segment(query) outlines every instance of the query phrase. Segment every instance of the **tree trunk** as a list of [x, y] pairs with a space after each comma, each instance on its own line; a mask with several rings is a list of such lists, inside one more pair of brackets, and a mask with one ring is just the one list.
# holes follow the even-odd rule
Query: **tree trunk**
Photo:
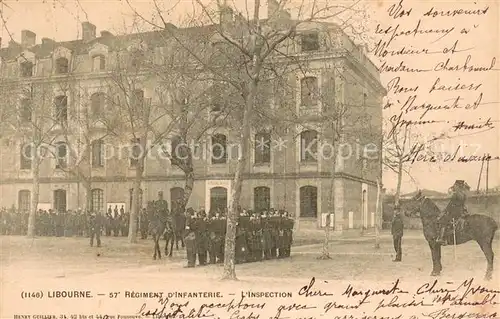
[[35, 237], [35, 222], [39, 199], [39, 189], [40, 187], [39, 182], [40, 160], [38, 154], [37, 154], [39, 150], [35, 150], [33, 153], [32, 168], [33, 177], [32, 182], [32, 189], [31, 208], [29, 214], [28, 220], [28, 224], [27, 237]]
[[187, 205], [190, 197], [191, 196], [194, 185], [194, 172], [191, 166], [191, 169], [186, 172], [185, 173], [185, 184], [183, 198], [182, 204], [180, 208], [180, 214], [184, 214]]
[[85, 204], [84, 211], [91, 212], [92, 206], [92, 186], [90, 181], [84, 181], [83, 183], [85, 190]]
[[251, 118], [257, 86], [257, 82], [253, 79], [249, 85], [248, 95], [245, 98], [245, 108], [242, 121], [242, 128], [240, 132], [240, 137], [241, 153], [239, 158], [231, 191], [231, 197], [229, 205], [227, 220], [227, 228], [225, 242], [225, 246], [224, 267], [222, 279], [237, 280], [235, 269], [235, 243], [238, 214], [237, 210], [239, 205], [243, 179], [242, 176], [246, 167], [247, 160], [249, 153], [249, 145], [251, 130]]
[[403, 166], [403, 162], [400, 160], [399, 159], [398, 166], [397, 181], [397, 185], [395, 193], [395, 203], [394, 201], [395, 206], [399, 205], [401, 188], [402, 184]]
[[141, 155], [141, 157], [138, 161], [136, 169], [136, 175], [133, 184], [133, 201], [131, 209], [130, 217], [129, 222], [129, 230], [128, 239], [129, 243], [137, 243], [137, 216], [139, 215], [140, 207], [140, 192], [141, 184], [143, 176], [144, 168], [145, 157]]
[[380, 201], [381, 189], [380, 179], [378, 177], [377, 179], [377, 191], [375, 221], [375, 249], [379, 249], [380, 247], [379, 223], [380, 219], [381, 212], [381, 208], [382, 206]]

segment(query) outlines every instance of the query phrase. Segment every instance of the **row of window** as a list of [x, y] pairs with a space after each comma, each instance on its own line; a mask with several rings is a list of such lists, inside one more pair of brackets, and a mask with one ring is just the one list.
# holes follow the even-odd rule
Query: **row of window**
[[[319, 36], [318, 32], [308, 32], [300, 35], [300, 40], [302, 52], [310, 52], [319, 50], [320, 46]], [[70, 64], [68, 59], [64, 57], [59, 57], [55, 62], [55, 74], [65, 74], [70, 72]], [[102, 71], [106, 69], [106, 57], [102, 54], [97, 54], [92, 56], [93, 67], [93, 71]], [[22, 77], [29, 77], [33, 76], [34, 70], [34, 64], [30, 61], [25, 61], [20, 64], [20, 72]], [[132, 67], [139, 67], [140, 63], [144, 58], [144, 53], [140, 50], [134, 50], [131, 54], [130, 63]]]
[[[305, 77], [301, 79], [301, 107], [316, 107], [318, 104], [318, 78], [314, 77]], [[106, 95], [100, 91], [91, 95], [90, 100], [90, 115], [91, 119], [97, 119], [103, 116], [105, 107]], [[68, 119], [68, 101], [67, 96], [61, 95], [54, 98], [54, 116], [56, 121], [60, 123], [67, 123]], [[32, 118], [32, 105], [31, 100], [27, 98], [23, 98], [21, 101], [20, 117], [23, 122], [31, 122]], [[144, 91], [139, 89], [133, 91], [130, 97], [130, 103], [132, 107], [142, 108], [144, 104]], [[220, 95], [216, 93], [212, 101], [211, 112], [219, 112], [223, 110], [223, 101], [220, 101]]]
[[[255, 134], [254, 161], [255, 164], [271, 164], [271, 134], [268, 132], [260, 132]], [[318, 132], [313, 130], [307, 130], [300, 133], [301, 141], [301, 150], [308, 150], [300, 152], [300, 162], [316, 162], [317, 142]], [[229, 154], [226, 135], [222, 134], [214, 134], [211, 139], [212, 146], [211, 161], [212, 164], [226, 164], [228, 161], [228, 154]], [[91, 161], [92, 167], [104, 167], [104, 142], [101, 138], [91, 142]], [[189, 146], [182, 142], [180, 136], [175, 136], [172, 140], [170, 152], [170, 156], [177, 160], [186, 159]], [[67, 155], [68, 151], [65, 142], [57, 142], [54, 148], [54, 154], [57, 160], [56, 165], [56, 169], [63, 169], [67, 167]], [[20, 159], [20, 169], [31, 169], [33, 150], [30, 144], [21, 146]], [[131, 147], [130, 166], [136, 167], [141, 154], [142, 147], [140, 145], [140, 141], [137, 139], [131, 141]], [[193, 149], [193, 156], [197, 158], [199, 148]]]
[[[300, 203], [300, 212], [302, 217], [315, 217], [317, 214], [317, 186], [304, 186], [299, 189]], [[260, 186], [253, 189], [253, 196], [254, 210], [259, 212], [271, 209], [271, 188], [264, 186]], [[228, 196], [227, 189], [223, 187], [215, 187], [210, 189], [210, 208], [213, 212], [218, 210], [223, 211], [228, 207]], [[97, 188], [91, 190], [91, 211], [104, 212], [104, 190]], [[31, 206], [31, 192], [28, 190], [21, 190], [18, 194], [18, 206], [21, 211], [29, 211]], [[62, 211], [66, 211], [66, 190], [59, 189], [54, 191], [54, 209]], [[173, 211], [176, 211], [180, 200], [184, 197], [184, 189], [179, 187], [175, 187], [170, 190], [171, 205], [170, 206]], [[143, 208], [143, 190], [139, 188], [139, 206]], [[129, 189], [129, 209], [133, 204], [133, 189]]]
[[[64, 57], [61, 57], [55, 60], [55, 65], [54, 70], [55, 74], [66, 74], [70, 72], [70, 64], [68, 59]], [[20, 75], [25, 78], [34, 76], [34, 63], [31, 61], [24, 61], [20, 63]], [[93, 67], [93, 71], [102, 71], [106, 69], [106, 60], [105, 55], [99, 54], [92, 57]]]
[[[98, 119], [103, 117], [105, 108], [106, 96], [103, 92], [96, 92], [91, 95], [90, 100], [90, 110], [89, 115], [91, 119]], [[66, 95], [61, 95], [54, 98], [53, 111], [55, 121], [59, 123], [67, 123], [68, 119], [68, 99]], [[27, 98], [21, 99], [20, 116], [22, 122], [32, 122], [32, 104], [31, 100]], [[136, 108], [142, 108], [144, 101], [144, 90], [134, 90], [130, 97], [131, 105]]]

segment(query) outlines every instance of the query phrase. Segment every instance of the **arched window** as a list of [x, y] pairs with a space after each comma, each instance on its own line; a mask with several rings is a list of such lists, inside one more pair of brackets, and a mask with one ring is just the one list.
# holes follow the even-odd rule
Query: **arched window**
[[32, 145], [30, 144], [26, 144], [21, 146], [20, 153], [20, 169], [31, 169], [32, 165]]
[[98, 92], [91, 95], [91, 117], [95, 119], [97, 118], [101, 118], [103, 115], [104, 111], [105, 97], [104, 93], [100, 92]]
[[263, 187], [258, 187], [254, 188], [254, 209], [256, 212], [260, 212], [264, 210], [269, 210], [270, 208], [270, 200], [271, 196], [270, 193], [270, 189], [269, 187], [261, 186]]
[[304, 186], [300, 188], [300, 217], [317, 217], [317, 187], [311, 186]]
[[211, 160], [212, 164], [223, 164], [227, 162], [227, 139], [225, 135], [223, 134], [216, 134], [212, 136], [211, 143], [211, 151], [212, 149]]
[[301, 162], [317, 162], [317, 149], [318, 143], [317, 139], [318, 135], [317, 131], [313, 130], [307, 130], [302, 132], [300, 136], [301, 137], [300, 146], [301, 146], [300, 153], [300, 158]]
[[67, 58], [61, 57], [56, 60], [56, 74], [64, 74], [69, 72], [69, 62]]
[[258, 164], [270, 163], [271, 159], [271, 134], [267, 132], [260, 132], [255, 135], [255, 142], [254, 149], [255, 159], [255, 163]]
[[28, 190], [20, 190], [18, 194], [18, 207], [20, 212], [29, 212], [30, 210], [31, 192]]
[[217, 211], [224, 212], [226, 211], [228, 205], [227, 196], [227, 189], [223, 187], [213, 187], [215, 188], [210, 189], [210, 211], [215, 212]]
[[310, 107], [317, 106], [318, 102], [318, 79], [315, 77], [305, 77], [301, 79], [301, 106], [304, 107]]
[[91, 195], [92, 199], [91, 202], [92, 206], [91, 207], [91, 211], [98, 213], [102, 213], [104, 210], [104, 193], [102, 189], [94, 189], [91, 191]]
[[105, 70], [106, 66], [106, 60], [104, 55], [101, 54], [93, 56], [92, 60], [93, 62], [93, 71], [101, 71]]
[[32, 114], [31, 103], [30, 99], [26, 98], [22, 98], [21, 101], [20, 117], [22, 122], [31, 122], [32, 118]]
[[100, 139], [92, 141], [91, 145], [92, 149], [92, 166], [95, 167], [103, 167], [104, 165], [104, 143], [102, 139]]
[[55, 148], [56, 164], [56, 168], [59, 169], [63, 169], [67, 167], [67, 145], [63, 142], [57, 142]]
[[29, 77], [33, 76], [33, 68], [34, 66], [32, 62], [30, 61], [25, 61], [20, 64], [21, 72], [21, 76], [24, 77]]
[[[130, 189], [129, 190], [129, 207], [131, 210], [134, 204], [134, 199], [133, 197], [134, 193], [134, 189], [132, 188]], [[139, 189], [139, 208], [142, 208], [143, 198], [143, 190], [141, 189]]]
[[171, 206], [172, 212], [177, 213], [182, 213], [180, 210], [182, 201], [184, 196], [184, 189], [180, 187], [175, 187], [170, 189]]
[[59, 96], [57, 96], [54, 101], [54, 104], [55, 118], [58, 123], [63, 124], [67, 123], [68, 117], [68, 115], [67, 96], [63, 95]]

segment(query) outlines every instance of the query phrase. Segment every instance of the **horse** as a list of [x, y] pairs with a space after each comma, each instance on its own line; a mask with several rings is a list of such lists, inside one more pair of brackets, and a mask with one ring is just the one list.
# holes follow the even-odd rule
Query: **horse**
[[[172, 215], [170, 215], [170, 218], [168, 231], [165, 232], [165, 238], [166, 242], [165, 249], [165, 254], [172, 258], [173, 247], [175, 241], [177, 251], [179, 248], [179, 239], [183, 248], [185, 247], [183, 235], [185, 229], [186, 223], [186, 219], [184, 215], [178, 213], [176, 214], [172, 212]], [[170, 252], [168, 252], [168, 245], [170, 242]]]
[[[472, 240], [476, 241], [485, 255], [487, 262], [487, 268], [485, 276], [485, 280], [489, 280], [492, 278], [494, 253], [493, 254], [492, 243], [498, 226], [494, 219], [486, 215], [474, 214], [465, 216], [460, 228], [457, 229], [457, 221], [453, 226], [456, 231], [446, 234], [444, 239], [449, 243], [453, 243], [459, 245]], [[431, 276], [439, 276], [442, 270], [441, 259], [441, 244], [436, 241], [438, 237], [439, 231], [438, 218], [441, 212], [437, 205], [430, 199], [422, 195], [420, 190], [410, 201], [406, 206], [411, 209], [409, 212], [405, 210], [405, 216], [412, 215], [420, 216], [422, 223], [424, 236], [427, 241], [431, 251], [433, 266]]]
[[[154, 245], [154, 252], [153, 259], [161, 259], [161, 254], [159, 242], [162, 237], [166, 234], [170, 233], [172, 228], [172, 224], [170, 216], [167, 211], [161, 214], [155, 210], [153, 204], [149, 204], [147, 209], [148, 213], [148, 219], [149, 223], [148, 227], [148, 231], [151, 235], [153, 239]], [[165, 253], [167, 250], [167, 245], [165, 248]]]

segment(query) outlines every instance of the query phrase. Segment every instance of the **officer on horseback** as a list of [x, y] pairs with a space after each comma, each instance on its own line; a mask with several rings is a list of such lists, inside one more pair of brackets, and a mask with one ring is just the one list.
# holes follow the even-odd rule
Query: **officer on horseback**
[[456, 219], [466, 214], [467, 210], [465, 204], [467, 197], [467, 193], [470, 189], [470, 186], [463, 180], [456, 180], [454, 184], [450, 189], [452, 195], [449, 204], [441, 214], [438, 219], [440, 230], [439, 236], [436, 241], [441, 244], [445, 244], [444, 238], [446, 229], [452, 219]]

